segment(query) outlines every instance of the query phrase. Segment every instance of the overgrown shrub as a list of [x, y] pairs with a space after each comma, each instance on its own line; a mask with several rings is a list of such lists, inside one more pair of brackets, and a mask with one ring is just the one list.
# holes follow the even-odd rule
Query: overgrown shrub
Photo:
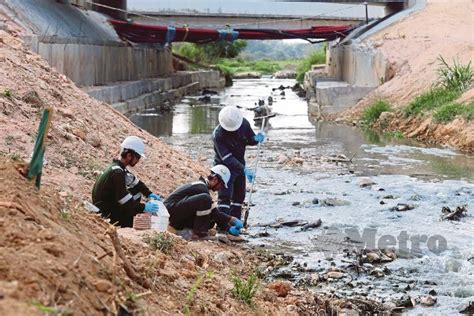
[[383, 100], [378, 100], [366, 109], [365, 110], [362, 115], [361, 119], [364, 124], [368, 125], [372, 125], [380, 116], [382, 112], [386, 112], [391, 111], [391, 107], [389, 103]]
[[300, 83], [302, 83], [304, 79], [305, 73], [311, 70], [312, 65], [319, 64], [324, 64], [326, 61], [326, 48], [324, 45], [324, 47], [312, 53], [302, 60], [298, 66], [296, 71], [297, 73], [296, 80]]
[[455, 60], [453, 61], [453, 65], [449, 65], [441, 55], [437, 58], [440, 62], [440, 66], [438, 70], [439, 80], [438, 85], [446, 89], [450, 90], [463, 91], [469, 87], [474, 77], [474, 71], [471, 66], [471, 62], [465, 65], [461, 64]]
[[233, 295], [249, 306], [253, 305], [252, 301], [259, 287], [258, 277], [253, 273], [248, 276], [247, 280], [243, 280], [240, 276], [235, 275], [231, 278], [234, 286], [232, 290]]

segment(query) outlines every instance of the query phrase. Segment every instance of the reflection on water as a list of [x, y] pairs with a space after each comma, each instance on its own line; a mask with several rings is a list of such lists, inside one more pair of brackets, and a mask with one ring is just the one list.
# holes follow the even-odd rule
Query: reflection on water
[[[259, 99], [266, 99], [271, 95], [274, 100], [271, 110], [278, 115], [270, 120], [272, 128], [267, 131], [268, 140], [264, 146], [268, 151], [290, 154], [294, 151], [306, 152], [308, 158], [336, 154], [343, 154], [353, 159], [355, 171], [359, 174], [375, 175], [380, 174], [395, 174], [408, 175], [425, 178], [434, 178], [438, 177], [474, 181], [474, 157], [441, 147], [428, 147], [412, 140], [380, 134], [372, 130], [328, 122], [310, 122], [307, 115], [307, 105], [305, 100], [297, 97], [290, 89], [285, 89], [285, 95], [281, 95], [281, 90], [275, 89], [282, 85], [288, 87], [294, 84], [294, 80], [256, 79], [236, 80], [234, 86], [219, 92], [220, 103], [240, 106], [245, 117], [253, 124], [253, 111], [249, 111]], [[178, 103], [172, 112], [163, 113], [149, 111], [132, 115], [130, 119], [137, 125], [175, 146], [184, 147], [194, 158], [196, 150], [203, 156], [203, 150], [207, 150], [209, 158], [213, 156], [210, 134], [218, 123], [218, 116], [221, 106], [192, 106], [187, 103]], [[253, 149], [249, 147], [249, 153], [252, 154]]]

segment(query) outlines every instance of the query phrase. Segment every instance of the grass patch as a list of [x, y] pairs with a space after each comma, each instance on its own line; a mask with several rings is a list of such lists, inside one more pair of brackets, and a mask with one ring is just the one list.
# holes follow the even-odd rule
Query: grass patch
[[233, 295], [249, 306], [253, 306], [253, 299], [258, 289], [259, 285], [258, 278], [255, 273], [251, 273], [247, 279], [248, 280], [244, 280], [239, 276], [235, 275], [231, 278], [234, 286], [232, 290]]
[[205, 274], [200, 274], [197, 278], [195, 282], [193, 284], [191, 288], [188, 292], [186, 298], [186, 304], [183, 308], [183, 312], [188, 315], [191, 314], [191, 306], [194, 304], [195, 298], [196, 293], [199, 288], [203, 282], [209, 279], [210, 280], [212, 279], [214, 275], [212, 271], [210, 271]]
[[467, 120], [474, 120], [474, 102], [469, 102], [471, 103], [465, 104], [451, 103], [443, 105], [434, 112], [433, 116], [437, 122], [444, 123], [452, 121], [456, 116], [461, 116]]
[[428, 92], [416, 97], [404, 110], [404, 111], [407, 116], [420, 114], [421, 112], [428, 111], [441, 107], [443, 105], [450, 103], [460, 96], [460, 91], [456, 90], [450, 90], [443, 87], [439, 87], [435, 88], [431, 88]]
[[220, 59], [217, 64], [218, 69], [223, 73], [227, 72], [231, 74], [242, 72], [257, 72], [263, 75], [270, 75], [285, 68], [286, 66], [290, 65], [294, 65], [298, 62], [294, 60], [247, 60], [238, 58], [236, 59]]
[[438, 59], [440, 62], [440, 66], [438, 70], [438, 81], [434, 87], [427, 92], [416, 97], [403, 111], [407, 116], [421, 114], [419, 113], [434, 111], [433, 116], [436, 121], [443, 123], [453, 120], [456, 116], [460, 115], [469, 120], [474, 119], [474, 112], [472, 102], [464, 105], [459, 104], [454, 102], [462, 93], [466, 89], [470, 86], [474, 78], [474, 71], [471, 66], [471, 62], [465, 65], [459, 63], [458, 61], [454, 60], [452, 65], [449, 65], [441, 55]]
[[1, 92], [1, 95], [7, 98], [12, 98], [13, 96], [13, 94], [11, 90], [7, 89], [6, 88], [2, 94]]
[[461, 116], [465, 119], [469, 121], [474, 120], [474, 101], [469, 102], [471, 103], [464, 104], [462, 109], [461, 112]]
[[164, 233], [154, 232], [154, 233], [144, 236], [143, 239], [146, 243], [150, 245], [152, 249], [161, 251], [162, 252], [168, 254], [173, 250], [174, 246], [174, 239], [170, 234]]
[[372, 125], [380, 116], [382, 112], [386, 112], [391, 111], [391, 107], [389, 103], [383, 100], [378, 100], [366, 109], [362, 114], [361, 119], [364, 124], [368, 125]]
[[304, 79], [305, 73], [311, 70], [312, 65], [319, 64], [324, 64], [326, 61], [326, 46], [325, 46], [319, 50], [312, 53], [305, 58], [301, 61], [297, 68], [297, 73], [296, 80], [300, 83], [302, 83]]
[[384, 133], [384, 135], [385, 137], [391, 139], [400, 139], [404, 138], [403, 133], [400, 131], [388, 131]]

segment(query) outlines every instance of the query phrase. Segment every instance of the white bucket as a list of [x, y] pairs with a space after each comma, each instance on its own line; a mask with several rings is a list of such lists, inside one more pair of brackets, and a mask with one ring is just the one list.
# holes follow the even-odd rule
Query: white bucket
[[162, 231], [166, 231], [169, 223], [169, 218], [170, 216], [166, 207], [162, 201], [160, 201], [152, 200], [151, 202], [157, 205], [158, 205], [159, 210], [155, 213], [158, 215], [152, 215], [151, 220], [151, 228], [154, 230], [162, 232]]

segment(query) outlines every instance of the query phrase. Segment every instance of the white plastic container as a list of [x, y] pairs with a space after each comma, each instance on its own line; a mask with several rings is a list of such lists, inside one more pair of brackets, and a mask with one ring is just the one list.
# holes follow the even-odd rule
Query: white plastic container
[[169, 223], [169, 218], [170, 216], [168, 211], [166, 207], [162, 201], [160, 201], [152, 200], [151, 202], [156, 204], [159, 208], [157, 212], [155, 213], [158, 215], [152, 215], [151, 220], [152, 224], [151, 227], [153, 230], [160, 231], [166, 231]]

